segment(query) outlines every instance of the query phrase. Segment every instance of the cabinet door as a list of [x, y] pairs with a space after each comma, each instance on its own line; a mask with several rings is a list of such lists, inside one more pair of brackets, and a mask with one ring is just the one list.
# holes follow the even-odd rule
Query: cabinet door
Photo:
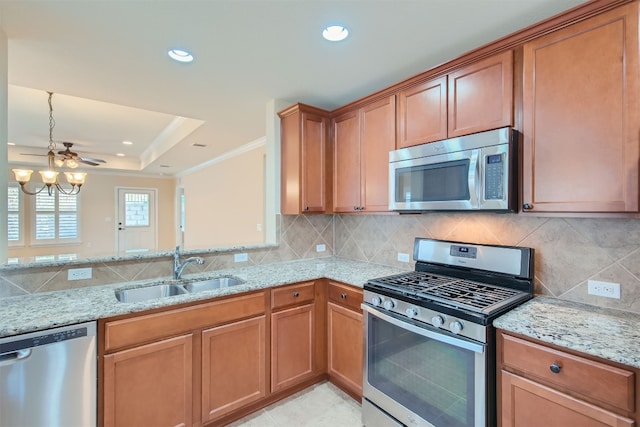
[[448, 137], [452, 137], [513, 125], [513, 55], [511, 50], [472, 64], [450, 74], [448, 80]]
[[361, 169], [361, 208], [368, 212], [388, 211], [389, 199], [389, 151], [395, 150], [395, 140], [396, 136], [395, 125], [395, 95], [368, 105], [360, 109], [360, 125]]
[[333, 194], [334, 204], [333, 208], [334, 212], [354, 212], [361, 204], [361, 190], [360, 181], [361, 159], [359, 127], [359, 117], [357, 111], [351, 111], [339, 116], [335, 118], [333, 123], [334, 141], [334, 187]]
[[397, 138], [396, 145], [397, 149], [435, 141], [447, 138], [447, 77], [443, 76], [401, 91], [398, 96]]
[[265, 316], [237, 322], [207, 330], [202, 332], [202, 421], [207, 422], [266, 396]]
[[524, 48], [523, 136], [523, 203], [530, 205], [532, 211], [561, 212], [629, 212], [638, 210], [638, 152], [640, 124], [638, 102], [638, 3], [634, 2], [527, 43]]
[[501, 413], [502, 427], [534, 427], [538, 426], [555, 427], [578, 426], [582, 427], [627, 426], [635, 426], [634, 421], [585, 402], [535, 382], [510, 373], [503, 370], [501, 374], [502, 379], [501, 390], [502, 408]]
[[302, 201], [300, 208], [302, 212], [325, 212], [327, 208], [326, 203], [326, 199], [327, 187], [326, 189], [327, 165], [326, 159], [327, 151], [327, 119], [319, 115], [303, 112], [302, 117]]
[[293, 308], [272, 314], [271, 335], [271, 370], [272, 378], [271, 391], [275, 392], [297, 384], [312, 376], [314, 364], [314, 303]]
[[328, 302], [328, 369], [330, 378], [345, 387], [357, 396], [362, 396], [363, 366], [363, 314], [345, 308], [333, 303]]
[[104, 427], [147, 426], [190, 426], [192, 422], [192, 335], [189, 334], [104, 356]]

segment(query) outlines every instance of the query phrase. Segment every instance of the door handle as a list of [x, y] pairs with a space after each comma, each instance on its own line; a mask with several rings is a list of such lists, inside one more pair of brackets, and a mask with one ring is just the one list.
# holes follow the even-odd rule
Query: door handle
[[20, 361], [26, 359], [31, 356], [32, 350], [30, 349], [23, 349], [12, 352], [0, 354], [0, 366], [4, 366], [19, 362]]

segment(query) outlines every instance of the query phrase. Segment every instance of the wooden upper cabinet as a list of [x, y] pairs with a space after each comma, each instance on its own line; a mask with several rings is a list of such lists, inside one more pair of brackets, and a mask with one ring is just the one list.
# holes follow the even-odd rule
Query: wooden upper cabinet
[[303, 104], [296, 104], [279, 113], [281, 120], [281, 214], [318, 213], [325, 213], [330, 207], [331, 171], [329, 162], [331, 153], [328, 142], [328, 112]]
[[334, 212], [376, 212], [388, 210], [388, 152], [395, 149], [395, 96], [390, 96], [366, 105], [360, 109], [342, 114], [334, 119]]
[[396, 144], [398, 149], [435, 141], [447, 138], [447, 77], [443, 76], [400, 91], [398, 97], [397, 138]]
[[397, 139], [397, 149], [502, 127], [513, 125], [513, 52], [509, 50], [461, 68], [447, 75], [431, 79], [420, 84], [403, 89], [398, 94]]
[[513, 54], [510, 50], [464, 67], [448, 75], [448, 138], [513, 125]]
[[638, 106], [638, 3], [634, 2], [570, 26], [525, 44], [523, 52], [524, 81], [523, 86], [523, 212], [638, 212], [638, 171], [640, 120], [640, 110]]
[[354, 212], [356, 207], [360, 205], [360, 167], [361, 159], [359, 125], [359, 115], [357, 110], [345, 113], [337, 117], [333, 121], [334, 165], [333, 208], [334, 212]]

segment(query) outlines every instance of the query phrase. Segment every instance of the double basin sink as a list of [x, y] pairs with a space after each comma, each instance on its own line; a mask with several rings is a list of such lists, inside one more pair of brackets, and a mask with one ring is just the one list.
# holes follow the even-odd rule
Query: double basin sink
[[136, 288], [115, 290], [116, 299], [121, 302], [140, 302], [158, 298], [206, 291], [236, 286], [245, 282], [233, 276], [223, 276], [214, 278], [180, 284], [160, 284]]

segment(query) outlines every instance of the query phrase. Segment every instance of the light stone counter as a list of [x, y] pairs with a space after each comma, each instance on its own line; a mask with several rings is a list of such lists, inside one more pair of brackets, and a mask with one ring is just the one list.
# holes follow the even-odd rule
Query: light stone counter
[[495, 327], [572, 350], [620, 363], [640, 369], [640, 315], [628, 312], [603, 308], [546, 297], [539, 297], [533, 299], [500, 317], [493, 322]]
[[164, 281], [152, 280], [122, 283], [61, 291], [34, 294], [0, 299], [0, 338], [8, 336], [109, 317], [116, 315], [136, 312], [243, 292], [326, 277], [326, 278], [361, 287], [370, 279], [399, 273], [403, 271], [397, 268], [331, 257], [220, 270], [204, 274], [185, 275], [184, 279], [203, 279], [227, 275], [233, 275], [245, 281], [242, 285], [209, 291], [160, 298], [136, 303], [122, 303], [116, 300], [114, 290], [119, 289], [139, 287], [157, 283], [174, 283], [168, 279]]

